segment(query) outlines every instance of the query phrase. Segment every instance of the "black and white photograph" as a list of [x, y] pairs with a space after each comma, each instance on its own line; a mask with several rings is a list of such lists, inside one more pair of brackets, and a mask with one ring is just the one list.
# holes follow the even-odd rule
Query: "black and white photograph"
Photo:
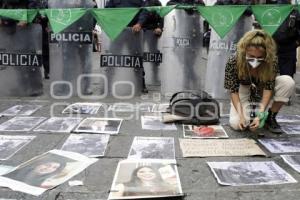
[[154, 104], [152, 108], [151, 112], [161, 112], [159, 113], [163, 112], [167, 112], [170, 105], [168, 104], [170, 103], [162, 103], [160, 104]]
[[277, 115], [276, 118], [277, 122], [280, 123], [300, 123], [300, 115]]
[[[0, 176], [4, 175], [14, 170], [15, 167], [8, 165], [4, 165], [0, 164]], [[1, 197], [0, 199], [1, 200]]]
[[74, 132], [85, 133], [95, 133], [114, 134], [118, 134], [123, 120], [118, 118], [86, 118], [86, 119], [82, 121], [74, 131]]
[[117, 112], [150, 112], [152, 107], [152, 104], [138, 104], [122, 103], [116, 103], [112, 105], [111, 104], [108, 110], [110, 111]]
[[281, 156], [286, 163], [295, 170], [299, 173], [300, 173], [300, 155], [281, 155]]
[[88, 157], [103, 157], [105, 153], [105, 152], [109, 139], [110, 136], [105, 134], [71, 134], [65, 142], [62, 147], [61, 150], [74, 152], [79, 153]]
[[222, 126], [220, 125], [197, 125], [199, 126], [193, 125], [183, 125], [183, 132], [184, 138], [224, 138], [228, 138], [228, 136], [226, 132]]
[[127, 159], [175, 159], [175, 155], [174, 138], [170, 137], [134, 137], [134, 139]]
[[277, 139], [259, 139], [259, 142], [272, 153], [291, 153], [300, 152], [300, 138], [279, 138]]
[[77, 153], [58, 150], [52, 150], [39, 156], [35, 157], [28, 161], [18, 166], [12, 171], [4, 175], [0, 176], [0, 186], [9, 188], [13, 190], [22, 192], [36, 196], [40, 195], [47, 190], [55, 187], [63, 183], [79, 173], [85, 169], [90, 165], [98, 160], [94, 158], [89, 158]]
[[7, 116], [29, 116], [31, 115], [42, 107], [41, 105], [16, 105], [0, 113], [0, 115]]
[[281, 128], [283, 131], [284, 132], [287, 134], [296, 135], [300, 134], [300, 125], [298, 124], [285, 124], [281, 125]]
[[240, 186], [253, 185], [271, 185], [293, 183], [298, 183], [293, 177], [280, 167], [276, 163], [272, 161], [267, 162], [206, 162], [209, 166], [215, 177], [220, 185]]
[[163, 161], [150, 161], [124, 160], [119, 162], [114, 178], [112, 186], [109, 195], [109, 199], [132, 199], [149, 198], [168, 197], [181, 196], [183, 195], [180, 181], [178, 173], [176, 164], [171, 162]]
[[99, 109], [101, 108], [102, 104], [100, 103], [75, 103], [68, 106], [64, 109], [62, 113], [65, 114], [87, 114], [92, 115], [97, 114]]
[[53, 117], [44, 122], [36, 128], [33, 130], [36, 132], [53, 132], [66, 133], [70, 133], [82, 120], [82, 118], [61, 117], [60, 117]]
[[0, 135], [0, 160], [7, 160], [10, 158], [16, 153], [32, 141], [35, 137], [36, 136], [14, 136]]
[[174, 123], [170, 123], [166, 124], [162, 122], [162, 116], [148, 115], [143, 115], [145, 116], [141, 116], [141, 119], [142, 129], [147, 130], [177, 130], [177, 128], [175, 124]]
[[24, 132], [32, 130], [34, 128], [46, 119], [45, 117], [15, 117], [5, 122], [0, 125], [0, 131], [11, 131]]

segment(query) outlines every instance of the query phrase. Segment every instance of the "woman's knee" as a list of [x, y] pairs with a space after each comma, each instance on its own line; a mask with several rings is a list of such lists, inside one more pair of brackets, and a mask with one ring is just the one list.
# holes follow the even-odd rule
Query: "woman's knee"
[[230, 118], [229, 120], [229, 124], [232, 129], [239, 131], [240, 130], [239, 123], [239, 119], [237, 118]]
[[292, 90], [292, 92], [295, 88], [295, 82], [291, 76], [286, 75], [283, 75], [276, 77], [275, 83], [275, 87], [278, 86], [279, 88], [283, 88], [287, 90]]
[[295, 82], [292, 77], [291, 77], [287, 75], [284, 75], [276, 77], [275, 84], [275, 91], [274, 100], [277, 101], [287, 102], [292, 95], [295, 89]]

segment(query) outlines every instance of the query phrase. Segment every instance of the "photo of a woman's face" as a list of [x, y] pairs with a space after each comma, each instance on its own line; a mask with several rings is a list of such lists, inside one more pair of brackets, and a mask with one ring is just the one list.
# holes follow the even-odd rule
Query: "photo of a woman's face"
[[48, 174], [53, 172], [57, 170], [60, 166], [60, 164], [56, 162], [47, 162], [49, 163], [42, 164], [38, 166], [35, 168], [35, 172], [37, 172], [39, 174]]
[[152, 169], [147, 167], [145, 167], [141, 168], [139, 171], [138, 169], [137, 176], [138, 178], [143, 181], [143, 180], [146, 181], [150, 181], [155, 179], [156, 178], [156, 174], [155, 173]]

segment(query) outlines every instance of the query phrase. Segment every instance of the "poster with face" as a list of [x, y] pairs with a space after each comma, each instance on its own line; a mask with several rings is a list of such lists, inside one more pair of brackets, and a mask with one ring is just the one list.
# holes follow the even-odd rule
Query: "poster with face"
[[7, 116], [14, 116], [18, 115], [25, 116], [29, 116], [31, 115], [43, 106], [39, 105], [16, 105], [0, 113], [0, 115]]
[[85, 133], [83, 132], [92, 133], [97, 133], [114, 134], [118, 134], [121, 126], [122, 120], [123, 119], [113, 118], [86, 118], [86, 119], [82, 121], [74, 131], [75, 132], [80, 132]]
[[36, 136], [14, 136], [0, 135], [0, 160], [6, 160], [10, 158], [17, 152], [32, 141], [35, 137]]
[[281, 156], [285, 162], [289, 165], [295, 170], [299, 173], [300, 173], [300, 155], [281, 155]]
[[297, 135], [300, 134], [300, 125], [298, 124], [283, 124], [282, 126], [281, 124], [281, 129], [287, 134], [293, 134]]
[[100, 134], [79, 134], [81, 135], [75, 134], [71, 134], [62, 147], [61, 150], [74, 152], [79, 153], [88, 157], [99, 157], [104, 156], [105, 152], [109, 139], [110, 135]]
[[0, 176], [0, 186], [6, 187], [10, 188], [15, 191], [18, 191], [37, 196], [41, 194], [47, 190], [57, 186], [63, 183], [79, 173], [85, 169], [90, 165], [98, 160], [93, 158], [88, 158], [80, 154], [58, 150], [51, 150], [51, 151], [36, 157], [22, 164], [17, 167], [12, 171], [4, 175]]
[[141, 116], [141, 119], [142, 129], [147, 130], [177, 130], [177, 128], [174, 123], [170, 123], [166, 124], [162, 122], [162, 118], [161, 116], [147, 115], [149, 116], [144, 115], [146, 116]]
[[82, 118], [60, 117], [53, 117], [44, 122], [36, 128], [33, 130], [36, 132], [55, 132], [66, 133], [70, 133], [82, 120]]
[[185, 138], [228, 138], [228, 136], [223, 127], [219, 125], [201, 125], [197, 126], [193, 125], [183, 125], [183, 133]]
[[128, 159], [175, 159], [175, 157], [174, 138], [166, 137], [135, 137], [132, 144], [128, 157]]
[[209, 162], [207, 163], [211, 169], [219, 184], [224, 185], [238, 186], [253, 185], [270, 185], [291, 183], [295, 183], [297, 182], [294, 178], [281, 168], [274, 162], [270, 162]]
[[134, 199], [147, 198], [166, 197], [181, 196], [183, 195], [180, 181], [178, 173], [176, 164], [171, 162], [160, 160], [153, 161], [137, 160], [122, 160], [118, 165], [110, 192], [109, 199]]
[[68, 106], [64, 109], [62, 113], [65, 114], [91, 114], [89, 115], [97, 114], [98, 110], [101, 108], [102, 104], [100, 103], [75, 103]]
[[300, 138], [280, 138], [276, 139], [259, 139], [259, 142], [264, 146], [272, 153], [285, 153], [300, 152]]
[[276, 118], [277, 122], [280, 123], [300, 123], [300, 115], [277, 115]]
[[0, 125], [0, 131], [24, 131], [24, 132], [32, 130], [35, 127], [45, 120], [47, 119], [44, 117], [15, 117], [5, 122]]

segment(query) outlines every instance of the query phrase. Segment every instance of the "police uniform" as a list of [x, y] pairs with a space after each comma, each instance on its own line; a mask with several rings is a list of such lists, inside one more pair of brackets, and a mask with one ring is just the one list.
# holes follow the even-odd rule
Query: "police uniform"
[[[28, 8], [28, 1], [26, 0], [0, 0], [0, 8], [5, 9], [15, 9], [19, 8], [20, 9], [24, 9]], [[3, 17], [1, 17], [1, 19], [2, 25], [7, 26], [15, 26], [17, 23], [17, 21], [15, 20]]]
[[[161, 28], [159, 29], [163, 30], [164, 22], [163, 18], [159, 16], [156, 12], [148, 12], [147, 15], [146, 22], [145, 20], [144, 28], [148, 30], [153, 30], [157, 28]], [[145, 7], [156, 6], [162, 6], [161, 2], [158, 0], [146, 0], [144, 5]]]
[[[290, 14], [281, 25], [278, 29], [273, 36], [274, 40], [275, 40], [277, 45], [277, 49], [278, 63], [280, 71], [280, 75], [288, 75], [292, 77], [293, 77], [296, 72], [296, 67], [297, 57], [296, 52], [297, 54], [297, 43], [300, 39], [300, 33], [299, 35], [300, 27], [300, 15], [298, 11], [299, 10], [293, 10]], [[290, 4], [289, 3], [288, 1], [274, 1], [270, 3], [286, 4]]]
[[[50, 70], [49, 65], [49, 43], [48, 30], [47, 32], [48, 26], [48, 18], [38, 17], [37, 22], [38, 23], [42, 26], [42, 32], [43, 30], [42, 39], [43, 63], [44, 71], [44, 75], [45, 79], [49, 79], [49, 74]], [[48, 1], [46, 0], [28, 0], [28, 8], [35, 9], [39, 8], [40, 9], [44, 9], [48, 8]]]
[[166, 4], [169, 5], [183, 4], [198, 5], [204, 5], [204, 4], [203, 0], [171, 0]]

